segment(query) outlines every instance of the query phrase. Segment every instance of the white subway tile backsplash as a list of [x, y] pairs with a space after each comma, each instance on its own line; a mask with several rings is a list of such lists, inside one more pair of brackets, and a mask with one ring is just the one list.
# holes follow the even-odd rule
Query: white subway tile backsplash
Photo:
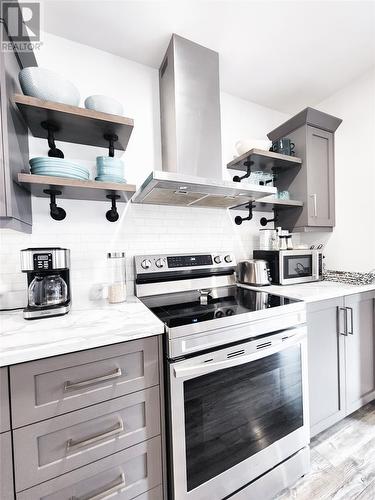
[[257, 239], [260, 215], [255, 215], [253, 221], [237, 226], [233, 223], [234, 214], [223, 210], [129, 204], [124, 211], [124, 206], [120, 204], [121, 218], [117, 223], [111, 224], [104, 219], [106, 208], [105, 204], [92, 202], [88, 202], [84, 208], [79, 201], [61, 200], [61, 204], [66, 210], [68, 215], [65, 221], [57, 222], [49, 218], [47, 200], [33, 198], [34, 225], [32, 234], [28, 235], [8, 230], [1, 231], [1, 245], [0, 252], [3, 264], [0, 273], [3, 289], [14, 290], [23, 290], [26, 286], [25, 276], [20, 271], [19, 253], [22, 248], [41, 246], [61, 246], [71, 249], [71, 275], [73, 300], [77, 307], [84, 307], [90, 303], [90, 289], [99, 283], [105, 283], [107, 278], [106, 255], [108, 251], [118, 250], [125, 251], [127, 255], [127, 276], [129, 293], [133, 291], [134, 284], [133, 257], [137, 254], [198, 252], [231, 250], [239, 260], [249, 257]]

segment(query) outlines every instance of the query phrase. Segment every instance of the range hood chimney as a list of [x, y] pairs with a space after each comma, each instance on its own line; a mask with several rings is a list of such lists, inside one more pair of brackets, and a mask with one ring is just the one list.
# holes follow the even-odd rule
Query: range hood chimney
[[219, 73], [219, 54], [174, 34], [171, 40], [159, 71], [162, 149], [162, 171], [153, 171], [131, 199], [134, 203], [213, 208], [231, 208], [246, 204], [255, 199], [276, 193], [275, 188], [224, 181], [222, 175], [220, 100]]
[[218, 180], [222, 180], [221, 129], [220, 110], [219, 57], [218, 53], [174, 34], [171, 40], [159, 71], [161, 118], [162, 160], [163, 170], [171, 172]]

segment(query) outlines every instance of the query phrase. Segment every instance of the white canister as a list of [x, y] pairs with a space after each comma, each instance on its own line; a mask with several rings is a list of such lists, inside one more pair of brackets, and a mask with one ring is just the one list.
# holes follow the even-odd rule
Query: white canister
[[276, 230], [272, 229], [260, 229], [259, 232], [259, 249], [262, 250], [277, 250], [278, 248], [278, 236]]

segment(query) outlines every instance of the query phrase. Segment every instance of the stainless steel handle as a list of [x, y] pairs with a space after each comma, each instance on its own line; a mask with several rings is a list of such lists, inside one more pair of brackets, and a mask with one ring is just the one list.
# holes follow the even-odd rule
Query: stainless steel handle
[[187, 376], [197, 376], [209, 373], [215, 371], [232, 367], [254, 361], [271, 353], [280, 351], [280, 346], [286, 347], [300, 342], [305, 336], [304, 334], [300, 334], [296, 333], [288, 338], [280, 339], [276, 342], [274, 342], [272, 346], [259, 349], [254, 352], [219, 361], [204, 363], [198, 363], [194, 365], [183, 367], [185, 366], [173, 366], [175, 378], [181, 378]]
[[346, 307], [346, 312], [347, 314], [349, 310], [350, 312], [350, 331], [348, 327], [349, 322], [347, 318], [346, 320], [347, 328], [347, 333], [351, 335], [354, 335], [353, 326], [353, 308], [351, 307]]
[[314, 217], [317, 217], [317, 194], [312, 194], [311, 196], [313, 200], [314, 213]]
[[105, 375], [89, 379], [83, 381], [77, 382], [66, 381], [64, 385], [64, 391], [76, 390], [82, 388], [92, 385], [94, 385], [102, 382], [121, 377], [122, 376], [122, 372], [121, 368], [117, 368], [117, 369], [110, 373]]
[[112, 486], [106, 487], [101, 491], [90, 496], [85, 495], [83, 496], [78, 497], [74, 496], [70, 497], [70, 500], [100, 500], [105, 498], [122, 489], [126, 486], [125, 477], [124, 473], [122, 473], [116, 481], [116, 483]]
[[[348, 335], [347, 328], [347, 312], [345, 307], [343, 307], [337, 306], [337, 319], [338, 329], [338, 333], [344, 336], [346, 336]], [[344, 316], [344, 329], [345, 330], [341, 331], [341, 324], [340, 313], [342, 312], [344, 313], [343, 318]]]
[[108, 430], [104, 432], [95, 434], [87, 438], [80, 440], [75, 441], [71, 439], [68, 440], [66, 444], [66, 450], [68, 453], [74, 449], [81, 448], [97, 442], [109, 437], [121, 434], [124, 430], [124, 426], [121, 417], [119, 421], [115, 426]]

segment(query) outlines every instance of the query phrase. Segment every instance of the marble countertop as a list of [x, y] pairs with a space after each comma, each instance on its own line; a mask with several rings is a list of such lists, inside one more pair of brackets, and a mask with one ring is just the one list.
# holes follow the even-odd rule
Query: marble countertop
[[74, 308], [65, 316], [28, 321], [23, 319], [22, 311], [17, 311], [6, 313], [0, 313], [0, 366], [4, 366], [78, 351], [113, 344], [160, 334], [164, 334], [164, 324], [135, 297], [130, 297], [126, 302], [115, 305], [106, 305], [100, 308], [79, 310]]
[[316, 282], [282, 286], [277, 285], [273, 285], [262, 287], [257, 287], [242, 285], [248, 288], [264, 291], [275, 294], [302, 300], [308, 303], [359, 293], [370, 291], [375, 291], [375, 284], [369, 285], [350, 285], [336, 282], [326, 281], [322, 281]]

